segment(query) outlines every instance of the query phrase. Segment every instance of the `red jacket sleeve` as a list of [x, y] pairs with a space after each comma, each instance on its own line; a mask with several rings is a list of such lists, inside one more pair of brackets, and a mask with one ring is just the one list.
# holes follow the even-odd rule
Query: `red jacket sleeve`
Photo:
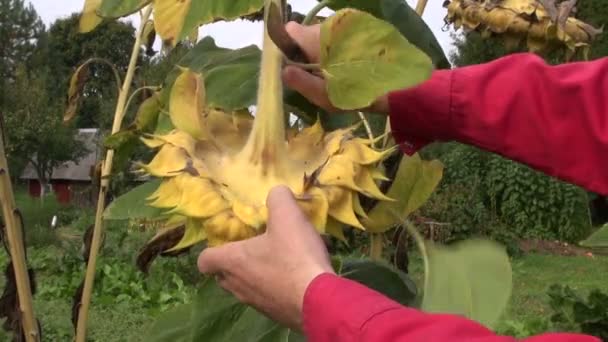
[[479, 147], [525, 164], [547, 174], [604, 195], [608, 195], [608, 125], [608, 57], [588, 62], [576, 62], [552, 66], [547, 64], [539, 57], [529, 52], [507, 56], [485, 64], [464, 67], [452, 70], [437, 70], [428, 81], [414, 88], [389, 93], [390, 118], [394, 137], [406, 153], [410, 154], [432, 141], [457, 141]]
[[[405, 307], [370, 289], [350, 280], [326, 273], [315, 278], [308, 287], [304, 298], [303, 309], [303, 318], [304, 332], [310, 342], [372, 341], [388, 342], [517, 342], [513, 337], [498, 336], [478, 323], [455, 315], [431, 314]], [[602, 342], [597, 338], [588, 336], [571, 334], [545, 334], [522, 340], [526, 342]]]

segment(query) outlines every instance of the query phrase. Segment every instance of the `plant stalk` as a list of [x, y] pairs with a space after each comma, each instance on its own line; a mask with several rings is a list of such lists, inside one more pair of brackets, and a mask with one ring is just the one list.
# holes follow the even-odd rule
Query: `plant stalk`
[[22, 318], [23, 330], [26, 341], [40, 341], [40, 335], [37, 322], [34, 314], [31, 287], [25, 254], [25, 248], [23, 238], [23, 229], [21, 220], [16, 217], [17, 210], [9, 172], [4, 143], [4, 131], [0, 126], [0, 199], [6, 232], [6, 236], [15, 276], [20, 310]]
[[[97, 259], [101, 243], [103, 232], [103, 222], [102, 217], [105, 207], [105, 200], [109, 185], [109, 176], [111, 172], [114, 154], [114, 150], [108, 150], [102, 168], [102, 174], [97, 206], [94, 230], [86, 273], [78, 319], [76, 337], [76, 342], [85, 342], [88, 314], [94, 282]], [[152, 6], [148, 6], [144, 12], [134, 45], [127, 73], [120, 92], [114, 117], [112, 129], [112, 134], [119, 132], [125, 115], [125, 108], [132, 81], [133, 80], [142, 42], [144, 27], [152, 12]]]
[[329, 0], [324, 0], [322, 1], [321, 1], [311, 9], [311, 10], [306, 16], [302, 22], [302, 25], [310, 25], [315, 18], [318, 13], [325, 8], [329, 4]]
[[419, 16], [422, 16], [426, 7], [428, 0], [418, 0], [416, 7], [416, 11]]
[[120, 92], [122, 84], [122, 80], [120, 75], [118, 71], [114, 65], [108, 60], [103, 58], [95, 57], [86, 61], [83, 65], [85, 65], [95, 63], [99, 63], [107, 65], [112, 71], [115, 77], [116, 87], [117, 85], [117, 91], [120, 96]]
[[381, 233], [374, 233], [370, 234], [370, 249], [369, 253], [370, 255], [370, 259], [374, 261], [378, 261], [382, 260], [383, 248], [383, 234]]

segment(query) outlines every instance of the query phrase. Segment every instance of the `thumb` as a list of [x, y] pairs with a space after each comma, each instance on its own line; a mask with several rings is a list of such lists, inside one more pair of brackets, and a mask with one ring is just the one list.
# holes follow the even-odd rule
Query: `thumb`
[[289, 227], [306, 222], [307, 219], [297, 202], [293, 193], [287, 186], [277, 186], [271, 190], [267, 198], [268, 218], [267, 230], [270, 232], [278, 228]]
[[327, 95], [326, 84], [325, 80], [310, 73], [296, 66], [286, 66], [283, 71], [282, 75], [284, 83], [293, 90], [301, 94], [314, 104], [330, 112], [338, 112], [339, 110], [332, 105]]

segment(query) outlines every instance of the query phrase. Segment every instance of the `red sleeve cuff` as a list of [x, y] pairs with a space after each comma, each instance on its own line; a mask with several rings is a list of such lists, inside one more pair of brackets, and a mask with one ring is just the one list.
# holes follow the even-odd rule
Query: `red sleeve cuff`
[[436, 70], [430, 79], [418, 86], [389, 93], [388, 97], [390, 112], [389, 118], [395, 142], [400, 145], [404, 153], [411, 155], [426, 145], [435, 141], [444, 141], [452, 138], [452, 120], [451, 116], [452, 98], [452, 84], [453, 70]]
[[375, 315], [386, 311], [401, 308], [399, 304], [356, 282], [330, 273], [325, 273], [316, 277], [309, 285], [305, 293], [303, 305], [303, 330], [309, 341], [344, 341], [349, 340], [354, 336], [359, 336], [362, 328], [369, 319]]

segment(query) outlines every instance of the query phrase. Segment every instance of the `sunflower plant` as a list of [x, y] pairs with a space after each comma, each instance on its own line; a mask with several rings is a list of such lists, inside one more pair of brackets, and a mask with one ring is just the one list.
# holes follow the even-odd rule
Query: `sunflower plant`
[[[337, 272], [386, 294], [404, 304], [432, 311], [459, 313], [491, 325], [503, 309], [510, 294], [511, 270], [504, 248], [488, 241], [476, 240], [445, 248], [424, 240], [406, 219], [426, 201], [442, 178], [443, 166], [438, 160], [423, 160], [419, 155], [403, 156], [392, 139], [386, 116], [360, 111], [389, 91], [417, 86], [431, 77], [433, 70], [449, 65], [435, 37], [416, 12], [403, 0], [364, 1], [322, 0], [305, 15], [294, 12], [285, 0], [85, 0], [80, 26], [81, 33], [92, 32], [101, 22], [140, 13], [141, 19], [131, 65], [122, 83], [112, 133], [106, 140], [107, 156], [100, 166], [100, 193], [95, 227], [91, 236], [86, 278], [75, 299], [77, 341], [85, 341], [88, 307], [105, 220], [147, 222], [157, 233], [139, 252], [136, 263], [146, 273], [157, 256], [178, 256], [195, 248], [206, 248], [263, 235], [268, 215], [265, 201], [270, 188], [285, 184], [293, 191], [300, 206], [321, 235], [345, 241], [345, 229], [354, 229], [370, 236], [371, 258], [355, 259], [333, 256]], [[240, 340], [238, 333], [260, 330], [258, 339], [298, 339], [302, 337], [254, 312], [219, 290], [213, 279], [205, 279], [192, 303], [178, 308], [158, 320], [149, 340]], [[409, 276], [382, 259], [383, 233], [402, 225], [414, 236], [425, 261], [424, 289], [420, 292]], [[194, 46], [175, 66], [162, 84], [131, 91], [139, 51], [159, 39], [165, 52], [186, 41]], [[347, 114], [329, 115], [299, 95], [284, 88], [279, 74], [284, 64], [299, 65], [325, 78], [331, 103]], [[215, 21], [258, 20], [263, 26], [260, 47], [253, 45], [234, 50], [218, 47], [212, 37], [199, 37], [200, 28]], [[146, 182], [105, 206], [115, 156], [129, 160], [130, 145], [142, 143], [153, 154], [149, 160], [134, 160], [131, 170]], [[284, 30], [286, 20], [298, 20], [304, 24], [317, 23], [321, 25], [320, 63], [310, 65]], [[72, 77], [66, 121], [72, 118], [87, 79], [86, 66], [80, 66]], [[145, 89], [149, 93], [132, 123], [123, 127], [122, 122], [132, 97]], [[318, 15], [325, 7], [334, 11], [327, 18]]]

